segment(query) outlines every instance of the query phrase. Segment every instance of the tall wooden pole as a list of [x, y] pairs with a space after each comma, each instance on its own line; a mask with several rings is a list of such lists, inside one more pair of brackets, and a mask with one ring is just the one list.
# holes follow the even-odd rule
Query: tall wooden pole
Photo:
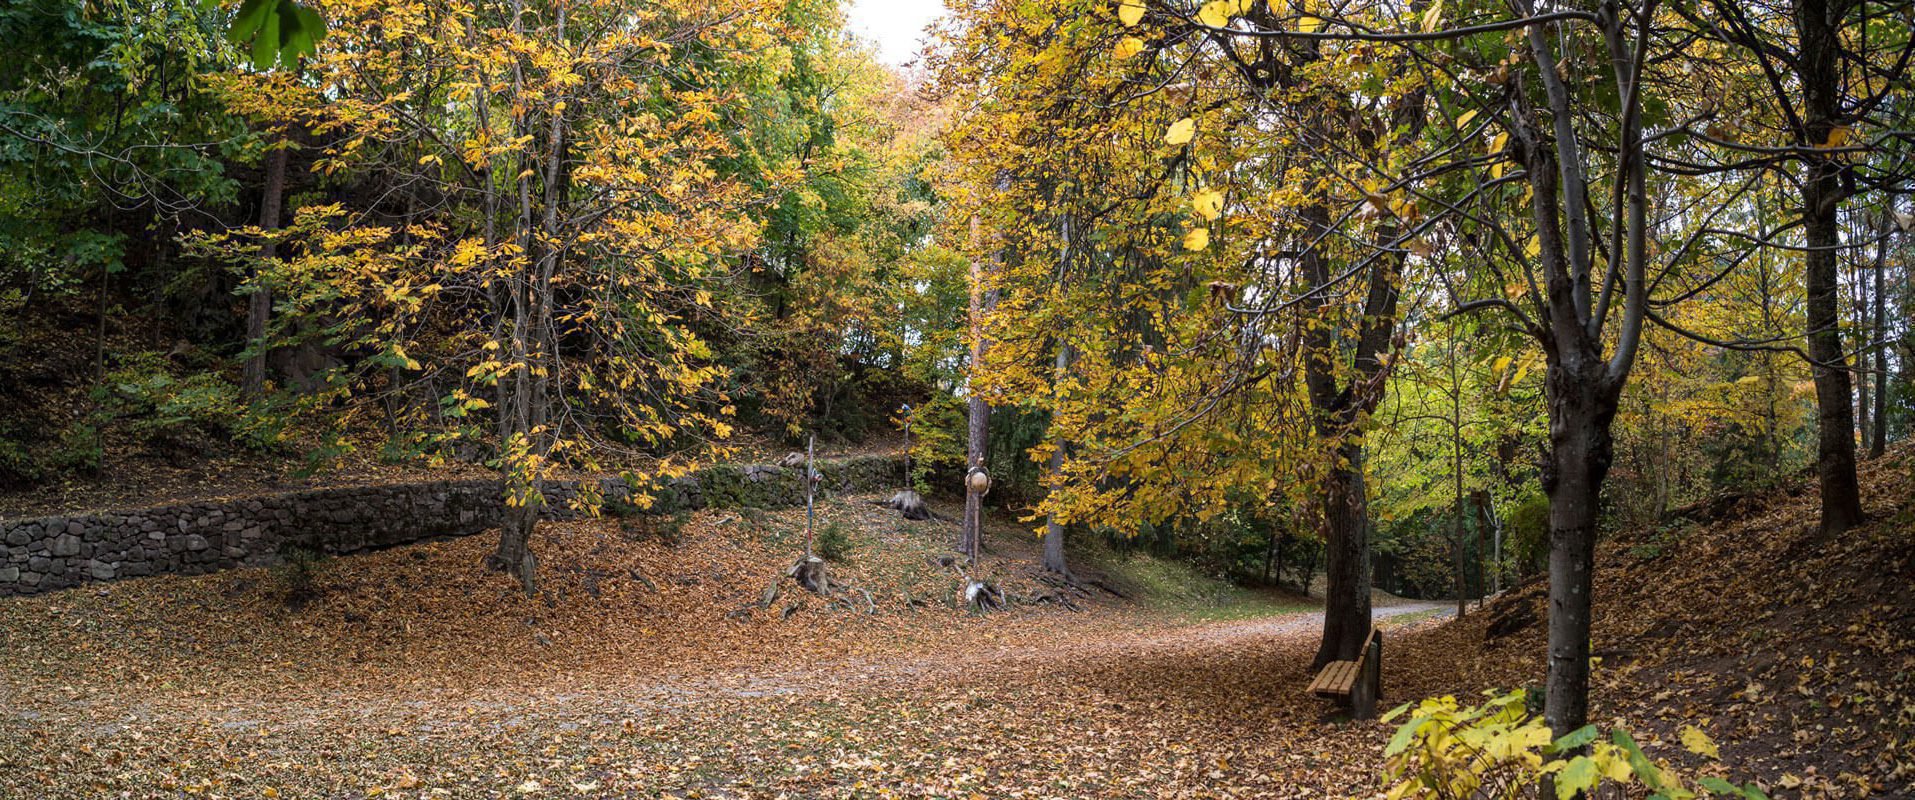
[[806, 506], [807, 514], [805, 556], [808, 560], [813, 554], [815, 510], [815, 490], [816, 482], [813, 461], [815, 454], [815, 433], [808, 436], [807, 450], [804, 479], [806, 495]]
[[[991, 344], [984, 333], [984, 317], [995, 305], [995, 292], [985, 290], [986, 273], [984, 259], [973, 259], [970, 268], [969, 317], [971, 345], [971, 373], [968, 390], [966, 498], [959, 548], [971, 564], [977, 563], [982, 541], [982, 498], [990, 483], [985, 475], [986, 449], [991, 408], [979, 393], [977, 375]], [[979, 224], [975, 216], [971, 222], [971, 233], [974, 243], [978, 238]]]

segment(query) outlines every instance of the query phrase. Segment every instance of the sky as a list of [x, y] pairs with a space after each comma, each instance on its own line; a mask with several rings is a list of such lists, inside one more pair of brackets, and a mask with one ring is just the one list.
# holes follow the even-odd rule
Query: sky
[[877, 44], [880, 58], [889, 64], [901, 66], [914, 58], [921, 45], [925, 27], [944, 12], [943, 0], [852, 0], [848, 14], [849, 26], [853, 32]]

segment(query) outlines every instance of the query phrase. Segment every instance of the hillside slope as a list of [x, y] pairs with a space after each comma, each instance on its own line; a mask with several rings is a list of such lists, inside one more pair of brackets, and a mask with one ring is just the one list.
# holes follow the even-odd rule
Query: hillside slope
[[[1599, 657], [1591, 721], [1626, 724], [1670, 741], [1679, 723], [1699, 723], [1718, 738], [1729, 770], [1770, 787], [1778, 797], [1915, 797], [1915, 481], [1910, 481], [1915, 449], [1903, 447], [1865, 466], [1862, 478], [1870, 523], [1834, 538], [1818, 536], [1813, 486], [1797, 481], [1761, 495], [1727, 498], [1698, 507], [1657, 529], [1615, 536], [1600, 547], [1596, 577], [1593, 651]], [[1546, 585], [1537, 580], [1508, 592], [1464, 620], [1419, 631], [1396, 647], [1396, 684], [1409, 697], [1539, 684], [1544, 672]]]

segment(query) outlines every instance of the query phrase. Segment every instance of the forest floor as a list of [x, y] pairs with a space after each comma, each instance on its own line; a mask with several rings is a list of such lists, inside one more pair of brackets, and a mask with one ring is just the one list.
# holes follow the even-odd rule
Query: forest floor
[[[956, 530], [949, 522], [909, 522], [857, 498], [823, 506], [819, 525], [848, 535], [847, 557], [831, 566], [834, 580], [854, 587], [829, 604], [778, 578], [802, 547], [803, 510], [705, 510], [687, 520], [613, 519], [547, 525], [540, 534], [542, 593], [534, 599], [476, 566], [493, 543], [485, 535], [425, 543], [323, 562], [308, 581], [286, 567], [136, 580], [0, 601], [0, 798], [131, 797], [1364, 797], [1376, 792], [1388, 723], [1348, 721], [1305, 691], [1319, 620], [1309, 599], [1230, 587], [1171, 562], [1089, 546], [1072, 553], [1082, 570], [1120, 592], [1059, 590], [1033, 570], [1036, 542], [1020, 524], [993, 524], [981, 573], [1012, 595], [1010, 609], [982, 615], [959, 607], [960, 576], [942, 564]], [[1687, 510], [1659, 528], [1610, 536], [1598, 565], [1593, 722], [1630, 727], [1654, 756], [1686, 762], [1675, 729], [1699, 725], [1723, 746], [1717, 773], [1758, 782], [1778, 798], [1915, 797], [1915, 488], [1907, 449], [1871, 464], [1863, 476], [1873, 522], [1834, 539], [1814, 533], [1814, 494], [1796, 485]], [[1383, 603], [1385, 703], [1537, 685], [1545, 648], [1543, 585], [1533, 581], [1451, 620], [1446, 603]]]
[[[705, 511], [678, 528], [656, 520], [607, 520], [549, 525], [542, 535], [543, 593], [535, 600], [475, 566], [492, 542], [481, 535], [326, 561], [310, 601], [288, 602], [293, 575], [284, 568], [113, 583], [0, 603], [0, 797], [881, 797], [1325, 797], [1371, 788], [1386, 725], [1342, 721], [1329, 703], [1303, 695], [1320, 619], [1307, 599], [1229, 587], [1172, 562], [1090, 548], [1077, 555], [1116, 591], [1063, 592], [1036, 579], [1032, 538], [1015, 526], [991, 529], [993, 548], [981, 571], [1019, 600], [1009, 610], [977, 615], [952, 600], [960, 579], [937, 563], [956, 528], [945, 522], [907, 522], [860, 499], [824, 507], [821, 522], [851, 532], [851, 556], [833, 567], [833, 578], [856, 587], [835, 605], [786, 587], [764, 608], [764, 591], [801, 546], [803, 511]], [[1377, 609], [1383, 625], [1425, 624], [1443, 605], [1404, 602]]]

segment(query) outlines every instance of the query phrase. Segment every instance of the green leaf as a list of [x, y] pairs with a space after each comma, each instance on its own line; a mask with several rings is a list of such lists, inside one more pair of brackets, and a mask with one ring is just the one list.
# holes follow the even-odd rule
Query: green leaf
[[255, 67], [262, 70], [269, 69], [277, 59], [280, 33], [279, 26], [279, 16], [276, 9], [268, 12], [258, 32], [253, 39], [252, 50], [252, 60]]
[[1557, 775], [1554, 780], [1555, 789], [1559, 800], [1570, 800], [1582, 793], [1594, 788], [1600, 777], [1600, 773], [1594, 761], [1584, 756], [1576, 756]]
[[1387, 746], [1385, 752], [1386, 757], [1392, 756], [1406, 749], [1417, 730], [1428, 718], [1423, 716], [1415, 716], [1399, 728]]
[[1552, 752], [1564, 752], [1580, 748], [1596, 740], [1600, 734], [1595, 725], [1585, 725], [1584, 727], [1569, 733], [1555, 740], [1552, 746]]
[[301, 29], [309, 35], [312, 42], [316, 43], [323, 40], [327, 33], [327, 27], [322, 16], [309, 7], [294, 4], [294, 14], [300, 24]]
[[256, 34], [263, 25], [269, 12], [272, 11], [277, 0], [245, 0], [232, 22], [228, 32], [228, 40], [234, 44], [241, 44]]
[[1739, 787], [1719, 777], [1709, 776], [1700, 779], [1698, 783], [1701, 787], [1715, 793], [1728, 794], [1740, 796], [1742, 793]]
[[1626, 731], [1619, 729], [1612, 733], [1612, 742], [1626, 752], [1629, 763], [1636, 776], [1649, 788], [1660, 790], [1664, 786], [1660, 770], [1653, 765]]

